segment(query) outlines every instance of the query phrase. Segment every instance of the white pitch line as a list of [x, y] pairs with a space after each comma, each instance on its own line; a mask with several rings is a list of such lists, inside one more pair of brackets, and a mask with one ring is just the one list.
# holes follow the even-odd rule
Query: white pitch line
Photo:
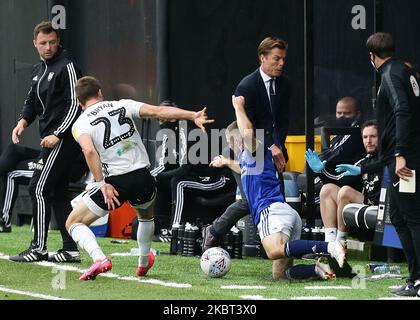
[[385, 274], [377, 274], [373, 275], [366, 279], [376, 280], [389, 279], [401, 279], [404, 277], [400, 274], [395, 274], [387, 273]]
[[337, 298], [336, 297], [328, 296], [304, 296], [300, 297], [293, 297], [289, 299], [291, 300], [337, 300]]
[[[98, 276], [100, 276], [108, 278], [118, 278], [116, 279], [120, 278], [120, 275], [109, 272], [105, 272], [107, 273], [103, 273]], [[86, 271], [85, 269], [83, 273]]]
[[349, 286], [305, 286], [304, 289], [307, 290], [353, 290], [353, 288]]
[[280, 299], [272, 298], [267, 298], [260, 295], [243, 295], [245, 296], [240, 296], [241, 299], [250, 300], [278, 300]]
[[234, 290], [263, 290], [267, 288], [264, 286], [248, 286], [232, 285], [229, 285], [225, 286], [221, 286], [221, 289]]
[[[160, 280], [154, 279], [144, 279], [133, 277], [124, 277], [117, 274], [112, 273], [108, 272], [109, 273], [103, 273], [98, 276], [110, 278], [115, 278], [119, 280], [132, 281], [149, 284], [157, 285], [166, 287], [183, 288], [190, 288], [193, 286], [190, 284], [184, 284], [169, 282], [164, 282]], [[77, 272], [82, 274], [88, 270], [84, 269], [80, 269], [76, 267], [64, 265], [60, 265], [52, 262], [44, 261], [34, 263], [43, 267], [48, 267], [55, 268], [59, 270], [70, 271]], [[3, 255], [5, 254], [0, 253], [0, 259], [7, 260], [9, 259], [9, 256]]]
[[85, 271], [87, 270], [82, 270], [78, 268], [73, 266], [63, 265], [59, 265], [52, 262], [44, 261], [40, 261], [42, 262], [38, 262], [34, 263], [36, 264], [43, 267], [47, 267], [56, 268], [57, 270], [68, 271], [72, 271], [77, 272], [81, 271]]
[[190, 288], [193, 286], [190, 284], [168, 283], [154, 279], [147, 279], [147, 280], [134, 277], [119, 277], [118, 280], [134, 281], [142, 283], [153, 284], [159, 285], [167, 287], [184, 288]]
[[131, 252], [126, 252], [128, 253], [112, 253], [111, 256], [123, 257], [132, 256]]
[[30, 296], [35, 298], [39, 298], [47, 300], [71, 300], [58, 297], [56, 297], [48, 295], [41, 294], [30, 292], [16, 290], [3, 287], [0, 286], [0, 291], [8, 293], [16, 294], [21, 295]]

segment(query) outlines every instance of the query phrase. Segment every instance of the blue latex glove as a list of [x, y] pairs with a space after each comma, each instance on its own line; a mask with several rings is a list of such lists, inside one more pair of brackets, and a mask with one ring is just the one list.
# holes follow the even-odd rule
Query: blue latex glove
[[345, 176], [357, 176], [361, 174], [361, 167], [353, 165], [347, 164], [339, 164], [341, 165], [337, 165], [335, 171], [338, 173], [344, 173]]
[[317, 153], [313, 151], [310, 149], [308, 149], [305, 154], [305, 158], [308, 164], [312, 170], [313, 171], [316, 173], [320, 173], [321, 172], [325, 169], [325, 165], [327, 161], [321, 161]]

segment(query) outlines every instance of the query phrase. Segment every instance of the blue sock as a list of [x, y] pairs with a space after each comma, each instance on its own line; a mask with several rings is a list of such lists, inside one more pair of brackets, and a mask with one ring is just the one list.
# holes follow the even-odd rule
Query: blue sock
[[297, 265], [286, 270], [285, 274], [287, 279], [291, 279], [289, 280], [296, 279], [294, 280], [307, 279], [318, 275], [315, 273], [315, 266], [314, 264], [312, 265]]
[[287, 257], [291, 257], [300, 259], [303, 255], [311, 253], [328, 253], [328, 243], [323, 241], [301, 240], [297, 240], [293, 241], [286, 242], [285, 249], [285, 253]]

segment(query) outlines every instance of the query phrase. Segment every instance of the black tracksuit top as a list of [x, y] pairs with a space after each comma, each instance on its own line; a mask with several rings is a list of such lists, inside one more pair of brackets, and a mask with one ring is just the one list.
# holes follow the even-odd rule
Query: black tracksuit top
[[31, 87], [29, 92], [19, 119], [25, 118], [29, 125], [39, 116], [39, 130], [41, 139], [49, 135], [55, 135], [60, 138], [66, 133], [71, 132], [71, 127], [81, 112], [75, 93], [75, 83], [81, 76], [81, 72], [68, 57], [67, 52], [60, 47], [54, 58], [46, 61], [42, 59], [41, 62], [35, 65], [32, 71], [32, 76]]
[[384, 63], [379, 69], [381, 76], [381, 84], [378, 95], [376, 105], [376, 117], [378, 121], [379, 145], [379, 150], [381, 161], [386, 165], [391, 163], [396, 154], [400, 154], [406, 158], [408, 168], [420, 167], [420, 95], [419, 80], [414, 70], [409, 69], [402, 61], [392, 58]]
[[364, 188], [363, 189], [363, 193], [365, 197], [369, 200], [371, 204], [377, 205], [379, 202], [382, 185], [383, 167], [382, 163], [378, 160], [378, 156], [375, 152], [375, 154], [369, 154], [363, 159], [359, 163], [360, 168], [361, 166], [361, 171]]

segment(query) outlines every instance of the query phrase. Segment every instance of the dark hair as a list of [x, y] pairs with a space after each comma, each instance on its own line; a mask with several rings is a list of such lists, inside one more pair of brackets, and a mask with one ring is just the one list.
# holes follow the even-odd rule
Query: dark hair
[[393, 56], [395, 52], [395, 44], [392, 35], [388, 33], [380, 32], [371, 35], [367, 41], [366, 46], [368, 51], [374, 54], [383, 59]]
[[102, 89], [101, 85], [97, 79], [93, 77], [89, 76], [88, 76], [81, 78], [77, 81], [75, 90], [76, 92], [77, 99], [78, 99], [80, 103], [85, 104], [88, 99], [97, 97], [100, 89]]
[[288, 44], [286, 41], [276, 37], [266, 37], [260, 44], [258, 50], [258, 56], [265, 55], [267, 55], [272, 49], [277, 48], [283, 50], [287, 50], [288, 48]]
[[58, 30], [54, 28], [51, 22], [49, 21], [43, 21], [34, 27], [34, 40], [36, 40], [39, 33], [48, 34], [55, 32], [58, 38], [60, 38], [60, 35]]
[[373, 126], [373, 127], [377, 128], [378, 126], [377, 120], [373, 119], [374, 120], [368, 120], [363, 123], [361, 127], [361, 131], [363, 134], [363, 131], [365, 128]]

